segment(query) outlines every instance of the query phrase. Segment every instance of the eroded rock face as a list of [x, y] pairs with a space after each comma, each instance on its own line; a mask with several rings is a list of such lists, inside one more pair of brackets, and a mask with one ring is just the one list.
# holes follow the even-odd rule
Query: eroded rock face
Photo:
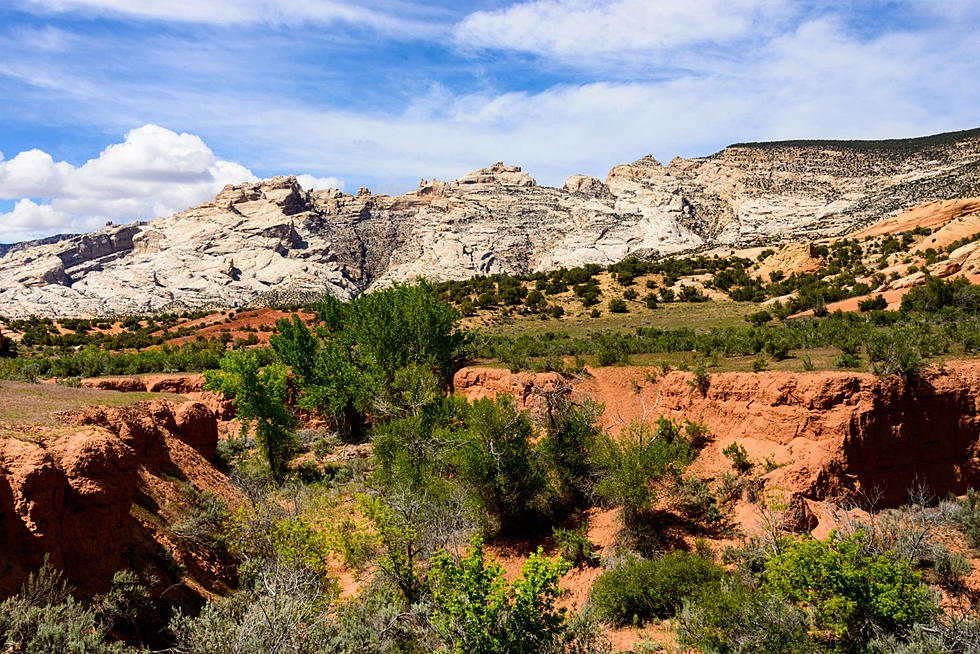
[[875, 142], [796, 142], [733, 145], [710, 157], [672, 160], [666, 167], [650, 156], [612, 168], [604, 182], [581, 174], [570, 177], [562, 189], [543, 187], [518, 167], [498, 163], [450, 181], [422, 180], [418, 189], [401, 196], [375, 195], [361, 188], [355, 196], [334, 190], [307, 192], [290, 176], [224, 188], [212, 202], [148, 223], [107, 227], [94, 233], [5, 246], [0, 251], [0, 314], [11, 316], [128, 314], [192, 308], [238, 306], [253, 302], [296, 302], [331, 294], [344, 299], [373, 287], [422, 275], [432, 279], [465, 279], [477, 274], [520, 273], [593, 263], [611, 263], [632, 255], [673, 254], [706, 247], [722, 247], [836, 235], [923, 202], [980, 194], [980, 129], [919, 139]]
[[[691, 386], [692, 374], [675, 371], [650, 383], [643, 368], [593, 368], [592, 376], [573, 382], [575, 396], [589, 395], [605, 404], [604, 425], [615, 432], [636, 418], [662, 415], [679, 420], [703, 421], [714, 438], [692, 467], [693, 474], [719, 475], [732, 467], [720, 451], [735, 441], [745, 447], [751, 459], [760, 462], [769, 457], [779, 467], [765, 475], [767, 485], [810, 500], [822, 500], [862, 492], [871, 495], [881, 493], [884, 503], [902, 504], [915, 480], [922, 480], [938, 495], [961, 493], [980, 482], [980, 362], [965, 361], [946, 364], [943, 372], [930, 372], [911, 385], [892, 379], [879, 379], [871, 374], [839, 372], [790, 373], [782, 372], [713, 374], [705, 397]], [[556, 388], [555, 375], [513, 374], [501, 369], [465, 368], [455, 375], [455, 388], [468, 398], [488, 397], [500, 392], [514, 393], [520, 406], [540, 414], [544, 407], [538, 398]], [[810, 524], [812, 517], [794, 504], [799, 525]]]
[[[133, 511], [138, 505], [145, 514], [163, 510], [149, 497], [177, 479], [201, 489], [206, 488], [230, 497], [235, 494], [227, 480], [210, 465], [218, 438], [215, 415], [201, 403], [154, 401], [127, 408], [91, 407], [61, 415], [68, 426], [0, 438], [0, 588], [0, 597], [15, 592], [30, 571], [37, 569], [47, 553], [83, 596], [103, 591], [114, 573], [145, 554], [149, 545], [160, 548], [152, 522], [141, 522]], [[176, 548], [171, 555], [179, 559], [192, 557]]]

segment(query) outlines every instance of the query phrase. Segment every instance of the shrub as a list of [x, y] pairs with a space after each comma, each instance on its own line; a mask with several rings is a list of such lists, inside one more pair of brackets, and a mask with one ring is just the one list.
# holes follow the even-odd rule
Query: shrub
[[703, 361], [699, 361], [694, 367], [692, 380], [687, 381], [689, 385], [700, 393], [702, 397], [706, 397], [708, 391], [711, 383], [710, 375], [707, 371], [706, 365]]
[[689, 518], [697, 522], [708, 525], [714, 525], [721, 521], [722, 517], [715, 495], [706, 481], [696, 477], [691, 478], [680, 481], [677, 487], [677, 491], [683, 509]]
[[628, 308], [625, 301], [621, 298], [613, 298], [609, 300], [608, 307], [609, 311], [613, 313], [624, 313], [628, 312]]
[[907, 560], [867, 552], [865, 535], [861, 532], [842, 541], [806, 539], [788, 542], [766, 565], [766, 586], [780, 596], [811, 610], [815, 628], [831, 632], [844, 651], [861, 651], [874, 633], [908, 634], [914, 624], [926, 622], [936, 614], [930, 591], [922, 584], [918, 573]]
[[761, 326], [771, 321], [773, 316], [766, 310], [760, 310], [760, 311], [748, 314], [745, 319], [751, 324], [755, 326]]
[[937, 579], [940, 584], [950, 590], [957, 591], [963, 589], [963, 580], [972, 571], [972, 567], [968, 559], [961, 552], [953, 552], [941, 545], [933, 548], [932, 556], [933, 562], [933, 569]]
[[655, 294], [651, 292], [652, 293], [647, 293], [644, 297], [644, 301], [646, 308], [652, 310], [657, 308], [658, 304], [657, 298]]
[[576, 567], [594, 566], [599, 563], [599, 557], [588, 537], [588, 521], [585, 521], [577, 527], [572, 529], [553, 527], [553, 535], [558, 550], [563, 560]]
[[720, 582], [723, 574], [723, 568], [696, 555], [678, 552], [654, 560], [629, 560], [602, 574], [594, 583], [590, 597], [599, 618], [615, 626], [638, 625], [655, 618], [662, 619], [672, 617], [681, 609], [684, 601], [694, 598]]
[[431, 558], [428, 579], [432, 593], [433, 609], [432, 622], [438, 637], [447, 650], [460, 654], [496, 654], [500, 652], [527, 652], [548, 651], [560, 637], [566, 623], [566, 610], [555, 605], [561, 593], [558, 583], [569, 567], [561, 558], [551, 559], [544, 557], [540, 549], [529, 557], [522, 567], [522, 576], [510, 584], [504, 579], [502, 566], [484, 555], [482, 541], [472, 540], [470, 550], [458, 560], [442, 551]]
[[690, 443], [681, 433], [680, 425], [661, 416], [654, 431], [645, 423], [635, 422], [625, 428], [617, 440], [607, 436], [601, 440], [599, 456], [604, 476], [596, 489], [599, 495], [623, 508], [622, 517], [627, 530], [635, 530], [642, 524], [646, 515], [651, 511], [656, 495], [654, 488], [656, 482], [668, 477], [678, 478], [693, 458], [694, 453]]
[[768, 370], [769, 368], [769, 364], [767, 359], [760, 351], [754, 359], [752, 363], [751, 370], [756, 373]]
[[722, 450], [723, 455], [730, 459], [733, 468], [740, 473], [748, 472], [754, 466], [748, 457], [747, 452], [743, 446], [737, 442], [733, 442]]
[[684, 285], [682, 284], [679, 289], [679, 297], [681, 301], [690, 302], [703, 302], [708, 301], [709, 298], [698, 288], [694, 286]]
[[602, 437], [602, 431], [597, 422], [603, 411], [603, 406], [588, 398], [580, 405], [562, 396], [550, 406], [546, 434], [539, 442], [536, 449], [547, 466], [555, 487], [554, 494], [569, 507], [583, 506], [593, 490], [592, 486], [596, 475], [596, 447]]
[[545, 480], [539, 456], [532, 444], [535, 434], [534, 426], [526, 414], [518, 410], [511, 396], [500, 394], [493, 400], [484, 398], [473, 402], [467, 422], [467, 430], [458, 444], [459, 478], [469, 488], [489, 531], [505, 530], [524, 521], [534, 513], [537, 499], [544, 487]]
[[95, 654], [121, 653], [133, 651], [123, 646], [106, 643], [107, 629], [93, 610], [87, 608], [73, 598], [62, 573], [53, 567], [47, 555], [41, 567], [36, 573], [31, 573], [18, 595], [9, 598], [0, 603], [0, 642], [5, 643], [5, 651], [33, 654], [51, 654], [65, 652], [80, 652]]
[[804, 653], [815, 654], [825, 650], [810, 632], [810, 623], [804, 611], [770, 593], [755, 590], [738, 579], [730, 578], [716, 586], [707, 588], [686, 606], [679, 616], [678, 641], [681, 646], [699, 652], [773, 654]]
[[625, 300], [633, 301], [638, 297], [638, 293], [635, 289], [631, 288], [624, 291], [623, 296]]
[[963, 530], [973, 547], [980, 547], [980, 493], [970, 487], [963, 499], [957, 500], [957, 505], [953, 517], [955, 521]]
[[878, 295], [859, 302], [858, 305], [858, 309], [863, 312], [868, 312], [876, 310], [886, 310], [888, 303], [882, 295]]

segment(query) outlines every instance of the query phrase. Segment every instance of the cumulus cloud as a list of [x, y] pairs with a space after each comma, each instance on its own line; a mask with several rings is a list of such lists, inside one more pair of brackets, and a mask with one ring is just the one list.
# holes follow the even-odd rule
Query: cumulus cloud
[[[57, 162], [47, 153], [36, 149], [23, 152], [6, 161], [0, 153], [0, 199], [18, 200], [13, 210], [0, 216], [0, 241], [56, 232], [89, 229], [106, 220], [130, 221], [168, 215], [210, 199], [225, 185], [258, 180], [252, 172], [240, 164], [218, 158], [199, 136], [186, 133], [177, 133], [156, 125], [147, 125], [130, 131], [122, 143], [110, 145], [97, 157], [77, 167], [63, 161]], [[304, 186], [316, 188], [341, 187], [339, 180], [302, 175]]]

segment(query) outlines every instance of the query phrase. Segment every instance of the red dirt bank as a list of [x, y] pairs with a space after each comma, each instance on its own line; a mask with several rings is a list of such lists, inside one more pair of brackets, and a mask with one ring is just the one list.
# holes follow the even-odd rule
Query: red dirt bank
[[[800, 373], [779, 372], [714, 374], [705, 397], [691, 386], [692, 373], [674, 371], [657, 379], [653, 368], [592, 368], [592, 375], [573, 384], [576, 395], [590, 395], [605, 404], [604, 425], [614, 431], [648, 411], [648, 420], [661, 416], [705, 422], [714, 439], [691, 468], [692, 473], [711, 477], [731, 469], [721, 450], [735, 440], [744, 445], [751, 458], [761, 463], [767, 456], [782, 466], [766, 475], [766, 483], [814, 501], [858, 491], [882, 490], [885, 503], [901, 503], [915, 478], [926, 481], [936, 494], [963, 493], [967, 487], [980, 485], [980, 404], [980, 361], [947, 363], [943, 371], [929, 371], [917, 382], [908, 386], [895, 379], [880, 379], [868, 373], [826, 372]], [[455, 377], [455, 388], [468, 398], [491, 396], [499, 392], [513, 392], [521, 405], [534, 411], [543, 410], [543, 398], [535, 394], [535, 388], [552, 389], [560, 378], [554, 372], [537, 375], [484, 368], [464, 368]]]
[[38, 567], [47, 553], [83, 596], [104, 590], [115, 571], [128, 565], [157, 575], [164, 586], [177, 582], [172, 564], [175, 559], [186, 568], [185, 586], [175, 592], [192, 604], [229, 581], [229, 571], [193, 543], [177, 541], [162, 527], [188, 507], [187, 484], [199, 490], [209, 489], [233, 501], [237, 492], [211, 464], [218, 436], [215, 412], [199, 402], [152, 401], [125, 408], [91, 407], [58, 415], [66, 426], [4, 431], [0, 438], [0, 549], [4, 554], [0, 569], [0, 597], [14, 592], [30, 572]]

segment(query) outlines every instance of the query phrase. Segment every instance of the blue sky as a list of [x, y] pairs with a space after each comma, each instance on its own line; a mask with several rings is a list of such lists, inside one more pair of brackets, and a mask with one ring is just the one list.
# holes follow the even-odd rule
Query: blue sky
[[709, 154], [735, 141], [798, 138], [875, 138], [912, 136], [980, 126], [980, 0], [857, 0], [837, 3], [788, 0], [558, 0], [448, 2], [309, 0], [4, 0], [0, 12], [0, 243], [164, 215], [210, 198], [224, 184], [288, 173], [302, 175], [305, 186], [398, 193], [415, 187], [420, 177], [449, 179], [499, 160], [523, 166], [543, 184], [559, 185], [574, 172], [603, 177], [611, 166], [651, 153], [660, 160]]

